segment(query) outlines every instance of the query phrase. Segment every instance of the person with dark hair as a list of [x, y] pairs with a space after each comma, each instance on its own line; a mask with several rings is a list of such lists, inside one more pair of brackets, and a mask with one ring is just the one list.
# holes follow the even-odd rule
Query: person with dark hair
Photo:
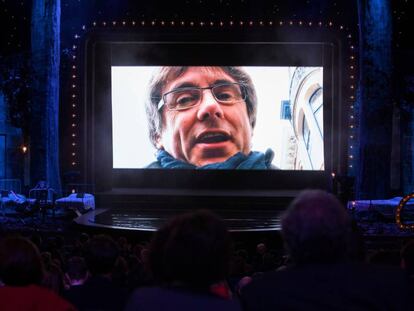
[[67, 280], [68, 284], [70, 288], [76, 286], [83, 285], [86, 281], [89, 275], [85, 259], [83, 257], [77, 256], [73, 256], [68, 260], [67, 265], [65, 276]]
[[157, 231], [150, 244], [149, 263], [151, 272], [158, 287], [138, 288], [132, 295], [127, 306], [126, 310], [214, 310], [239, 310], [239, 305], [235, 300], [231, 300], [228, 289], [225, 285], [225, 280], [228, 274], [231, 246], [230, 236], [222, 220], [210, 212], [206, 211], [197, 211], [175, 217]]
[[91, 277], [82, 285], [76, 286], [71, 288], [65, 292], [65, 297], [75, 305], [80, 310], [123, 310], [128, 293], [126, 289], [120, 287], [113, 282], [112, 277], [113, 272], [119, 253], [118, 247], [114, 240], [108, 236], [104, 235], [97, 235], [88, 241], [85, 247], [86, 252], [85, 256], [88, 269], [91, 273]]
[[396, 310], [412, 310], [413, 306], [409, 293], [409, 284], [406, 275], [398, 268], [382, 266], [374, 266], [362, 263], [352, 262], [348, 260], [351, 232], [351, 222], [346, 210], [333, 195], [319, 190], [308, 190], [301, 193], [290, 205], [282, 218], [282, 235], [292, 264], [281, 271], [264, 273], [262, 278], [254, 280], [241, 291], [242, 303], [245, 310]]
[[159, 72], [155, 74], [150, 84], [150, 96], [146, 107], [150, 140], [157, 149], [157, 161], [150, 164], [147, 168], [192, 169], [268, 169], [272, 168], [273, 151], [269, 149], [264, 153], [251, 151], [251, 140], [256, 121], [257, 102], [255, 89], [249, 75], [240, 67], [179, 67], [169, 66], [160, 68]]
[[43, 266], [38, 249], [34, 244], [27, 239], [18, 237], [9, 237], [0, 241], [0, 282], [5, 285], [0, 287], [0, 306], [1, 310], [76, 310], [72, 305], [48, 289], [40, 286], [43, 280], [44, 274]]

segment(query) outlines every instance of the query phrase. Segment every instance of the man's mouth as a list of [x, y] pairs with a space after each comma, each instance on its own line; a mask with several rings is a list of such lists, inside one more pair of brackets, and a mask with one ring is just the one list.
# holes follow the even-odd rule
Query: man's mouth
[[211, 144], [223, 142], [230, 140], [232, 138], [227, 133], [217, 132], [206, 132], [208, 133], [203, 133], [199, 136], [197, 137], [196, 142], [198, 144]]

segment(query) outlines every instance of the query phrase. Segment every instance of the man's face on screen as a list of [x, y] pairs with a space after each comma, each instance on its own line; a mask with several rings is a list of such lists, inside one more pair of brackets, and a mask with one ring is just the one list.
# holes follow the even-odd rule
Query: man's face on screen
[[[236, 98], [241, 91], [238, 85], [231, 85], [237, 82], [219, 67], [189, 67], [189, 69], [176, 79], [169, 82], [163, 90], [163, 95], [176, 90], [196, 88], [207, 88], [191, 94], [191, 100], [196, 100], [197, 104], [191, 107], [180, 110], [169, 110], [166, 104], [162, 109], [163, 121], [163, 128], [158, 145], [163, 148], [175, 158], [199, 166], [224, 161], [235, 154], [241, 152], [247, 155], [250, 151], [252, 132], [245, 101], [239, 100], [232, 104], [220, 102], [216, 99]], [[178, 94], [174, 92], [168, 95], [168, 100], [185, 103], [188, 99], [188, 94]], [[229, 84], [230, 88], [222, 87], [220, 86]], [[210, 87], [218, 85], [213, 91]]]

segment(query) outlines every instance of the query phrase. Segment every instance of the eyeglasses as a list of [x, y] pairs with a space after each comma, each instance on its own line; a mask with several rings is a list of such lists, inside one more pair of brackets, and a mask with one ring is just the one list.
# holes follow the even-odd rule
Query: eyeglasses
[[162, 98], [158, 104], [158, 110], [160, 110], [165, 104], [169, 110], [177, 111], [184, 110], [200, 105], [203, 94], [203, 90], [211, 90], [213, 96], [218, 103], [226, 105], [231, 105], [246, 100], [246, 89], [245, 85], [238, 83], [225, 83], [203, 88], [195, 87], [187, 87], [179, 88], [163, 94]]

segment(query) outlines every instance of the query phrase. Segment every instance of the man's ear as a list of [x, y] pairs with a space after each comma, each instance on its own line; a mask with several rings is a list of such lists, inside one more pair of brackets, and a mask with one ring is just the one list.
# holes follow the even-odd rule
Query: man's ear
[[156, 147], [158, 150], [163, 149], [163, 145], [161, 137], [158, 133], [157, 135], [156, 140]]

